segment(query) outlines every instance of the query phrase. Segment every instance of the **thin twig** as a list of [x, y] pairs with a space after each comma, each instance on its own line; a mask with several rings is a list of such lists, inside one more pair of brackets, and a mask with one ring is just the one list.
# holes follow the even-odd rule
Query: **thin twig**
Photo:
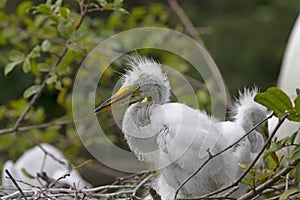
[[255, 191], [252, 190], [238, 199], [239, 200], [246, 200], [253, 197], [269, 188], [275, 183], [283, 177], [281, 176], [284, 176], [290, 172], [299, 162], [300, 164], [300, 160], [295, 160], [290, 164], [279, 172], [273, 177], [269, 179], [264, 183], [258, 186], [255, 190]]
[[230, 149], [236, 146], [236, 145], [250, 134], [259, 126], [272, 117], [273, 117], [274, 114], [272, 113], [271, 115], [266, 118], [256, 125], [251, 129], [242, 137], [232, 144], [228, 146], [228, 147], [217, 153], [213, 155], [210, 155], [208, 159], [192, 174], [182, 182], [180, 186], [176, 189], [175, 196], [174, 198], [176, 199], [180, 190], [184, 187], [184, 185], [188, 182], [201, 171], [202, 168], [206, 165], [213, 159], [218, 156]]
[[[286, 183], [280, 183], [277, 185], [273, 185], [266, 189], [261, 192], [261, 195], [266, 195], [272, 193], [277, 192], [281, 194], [284, 192], [285, 187]], [[290, 186], [297, 187], [297, 184], [296, 180], [291, 180], [289, 183]]]
[[[73, 121], [69, 120], [70, 121], [54, 122], [44, 123], [40, 124], [27, 126], [21, 127], [20, 127], [16, 130], [19, 132], [24, 132], [34, 129], [41, 129], [50, 127], [55, 126], [67, 124], [73, 123]], [[8, 134], [9, 133], [13, 133], [17, 131], [13, 128], [7, 128], [9, 129], [4, 129], [0, 130], [0, 135]]]
[[27, 200], [27, 198], [20, 187], [19, 186], [18, 184], [10, 173], [6, 168], [5, 171], [5, 172], [9, 177], [13, 183], [19, 191], [21, 195], [22, 195], [25, 200]]
[[81, 191], [87, 193], [96, 192], [100, 192], [98, 191], [109, 189], [107, 190], [112, 189], [122, 189], [131, 188], [135, 188], [135, 186], [131, 185], [104, 185], [106, 186], [101, 186], [93, 188], [86, 189], [82, 189]]
[[[169, 0], [169, 4], [171, 8], [179, 18], [186, 29], [189, 35], [200, 44], [204, 49], [203, 49], [199, 47], [199, 51], [202, 52], [202, 57], [205, 57], [208, 65], [207, 65], [212, 75], [218, 86], [218, 87], [223, 89], [223, 82], [222, 77], [218, 71], [218, 69], [216, 65], [212, 59], [210, 59], [206, 52], [203, 52], [203, 50], [205, 50], [205, 45], [200, 37], [198, 32], [194, 25], [192, 23], [182, 7], [178, 4], [177, 0]], [[226, 105], [230, 105], [232, 100], [228, 97], [230, 96], [228, 91], [226, 87], [225, 88], [226, 95], [227, 99], [222, 99], [222, 104]]]
[[190, 197], [192, 198], [179, 198], [176, 200], [226, 200], [224, 199], [229, 200], [236, 200], [236, 198], [230, 197], [225, 197], [227, 198], [223, 197], [194, 197], [196, 198]]
[[176, 0], [169, 0], [169, 4], [172, 9], [176, 14], [179, 18], [189, 34], [189, 35], [202, 45], [204, 46], [204, 44], [202, 40], [199, 36], [199, 34], [197, 30], [190, 20], [188, 16], [186, 14], [182, 7], [180, 6]]
[[[22, 180], [18, 179], [14, 179], [17, 183], [21, 183], [30, 187], [31, 188], [41, 189], [41, 187], [33, 185]], [[12, 190], [13, 189], [9, 186], [10, 187], [3, 186], [4, 189]], [[4, 178], [10, 178], [8, 176]], [[1, 185], [0, 187], [0, 192], [1, 190]], [[14, 188], [13, 188], [14, 190], [16, 189]]]
[[38, 196], [39, 196], [45, 192], [50, 188], [51, 188], [57, 183], [61, 180], [66, 178], [66, 177], [70, 176], [70, 174], [66, 174], [53, 181], [45, 188], [40, 191], [39, 192]]
[[141, 187], [153, 176], [151, 175], [149, 175], [143, 179], [133, 190], [133, 191], [132, 195], [135, 196], [136, 196], [136, 194]]
[[236, 186], [234, 187], [225, 194], [224, 193], [224, 197], [228, 197], [240, 188], [239, 186]]
[[78, 169], [83, 167], [88, 164], [93, 162], [93, 160], [87, 160], [82, 163], [73, 167], [73, 169]]
[[61, 180], [64, 179], [65, 179], [71, 175], [68, 173], [60, 177], [54, 181], [50, 184], [49, 183], [49, 187], [47, 188], [51, 188], [52, 187]]
[[289, 188], [289, 183], [290, 177], [289, 179], [289, 174], [290, 173], [286, 174], [286, 181], [285, 190], [286, 192]]
[[43, 152], [46, 156], [52, 157], [51, 158], [60, 164], [65, 166], [68, 167], [68, 163], [66, 161], [62, 160], [59, 158], [58, 158], [52, 154], [47, 151], [35, 138], [30, 135], [31, 134], [26, 133], [25, 136], [33, 143], [40, 148], [41, 152], [42, 150]]

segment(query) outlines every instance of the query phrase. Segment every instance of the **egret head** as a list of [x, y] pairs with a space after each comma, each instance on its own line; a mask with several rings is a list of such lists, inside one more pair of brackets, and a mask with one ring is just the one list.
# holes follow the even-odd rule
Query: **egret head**
[[112, 108], [112, 107], [126, 103], [134, 103], [139, 102], [148, 103], [161, 104], [165, 103], [169, 101], [170, 91], [170, 87], [169, 82], [166, 75], [161, 71], [161, 65], [157, 62], [153, 60], [142, 57], [131, 57], [129, 64], [129, 68], [123, 76], [122, 79], [122, 85], [120, 89], [110, 98], [103, 103], [94, 110], [96, 114], [103, 112]]

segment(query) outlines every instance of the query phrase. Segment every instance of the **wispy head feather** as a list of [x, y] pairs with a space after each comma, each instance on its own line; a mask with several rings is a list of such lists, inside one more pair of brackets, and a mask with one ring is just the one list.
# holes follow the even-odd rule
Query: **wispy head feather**
[[241, 125], [246, 131], [250, 130], [251, 128], [266, 118], [267, 113], [267, 109], [263, 106], [255, 102], [254, 98], [258, 92], [258, 88], [254, 87], [253, 89], [249, 89], [245, 88], [243, 92], [239, 91], [239, 97], [235, 102], [233, 105], [232, 114], [234, 121]]
[[127, 64], [128, 68], [123, 76], [123, 82], [128, 81], [126, 79], [130, 78], [131, 80], [138, 79], [141, 75], [146, 76], [148, 75], [155, 76], [159, 79], [164, 80], [162, 81], [167, 81], [167, 79], [166, 75], [162, 72], [161, 68], [161, 64], [153, 59], [148, 58], [137, 55], [133, 56], [130, 56]]
[[[122, 88], [123, 87], [131, 86], [136, 84], [141, 86], [149, 85], [148, 89], [150, 89], [150, 85], [156, 87], [152, 87], [152, 90], [157, 90], [157, 91], [150, 92], [153, 93], [151, 94], [157, 93], [157, 97], [164, 102], [166, 102], [169, 100], [170, 92], [170, 87], [168, 79], [166, 75], [162, 70], [161, 68], [161, 64], [155, 60], [140, 56], [131, 56], [129, 59], [127, 64], [128, 68], [122, 78], [123, 82]], [[158, 89], [159, 89], [160, 93], [158, 93]]]

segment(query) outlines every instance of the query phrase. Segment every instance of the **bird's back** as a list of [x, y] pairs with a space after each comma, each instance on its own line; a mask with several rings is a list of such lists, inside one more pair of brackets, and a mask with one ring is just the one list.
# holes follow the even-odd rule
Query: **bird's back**
[[[164, 167], [161, 171], [161, 178], [165, 180], [174, 190], [188, 177], [194, 172], [208, 159], [209, 155], [217, 153], [236, 141], [245, 134], [245, 131], [238, 125], [233, 122], [219, 122], [205, 113], [188, 107], [183, 104], [174, 103], [170, 103], [156, 107], [153, 113], [152, 118], [160, 121], [160, 126], [164, 126], [168, 129], [158, 135], [157, 142], [160, 149], [160, 167]], [[250, 155], [249, 151], [250, 145], [248, 141], [244, 140], [235, 148], [228, 151], [212, 160], [189, 182], [185, 186], [186, 195], [192, 194], [193, 196], [200, 195], [213, 191], [235, 180], [238, 175], [242, 172], [237, 165], [244, 162], [245, 160], [250, 159]], [[161, 191], [163, 197], [165, 192]], [[159, 124], [158, 121], [153, 124]]]

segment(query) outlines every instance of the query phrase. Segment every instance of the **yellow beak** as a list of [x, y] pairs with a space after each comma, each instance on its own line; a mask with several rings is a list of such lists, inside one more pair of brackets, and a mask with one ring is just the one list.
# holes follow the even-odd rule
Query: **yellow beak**
[[95, 109], [94, 113], [97, 114], [110, 110], [114, 107], [121, 105], [130, 101], [131, 97], [136, 96], [139, 92], [133, 89], [134, 88], [133, 86], [129, 86], [121, 89], [115, 93], [112, 97], [108, 99]]

